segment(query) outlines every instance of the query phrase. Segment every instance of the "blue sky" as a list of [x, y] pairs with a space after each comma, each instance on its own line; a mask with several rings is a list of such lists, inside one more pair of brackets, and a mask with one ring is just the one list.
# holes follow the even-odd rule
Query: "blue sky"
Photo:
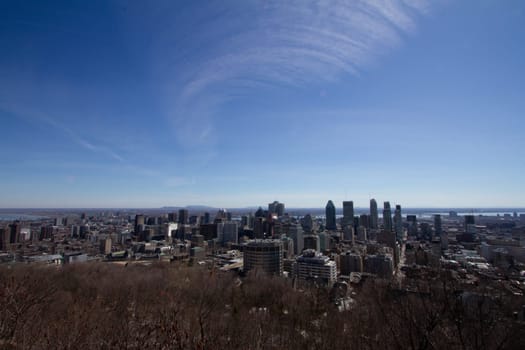
[[438, 1], [415, 0], [341, 1], [337, 0], [249, 1], [53, 1], [1, 1], [0, 6], [0, 116], [2, 132], [0, 139], [0, 207], [151, 207], [198, 204], [228, 207], [262, 205], [278, 199], [289, 207], [321, 207], [331, 198], [335, 203], [353, 199], [357, 206], [367, 206], [369, 197], [413, 207], [525, 207], [524, 159], [525, 97], [525, 1]]

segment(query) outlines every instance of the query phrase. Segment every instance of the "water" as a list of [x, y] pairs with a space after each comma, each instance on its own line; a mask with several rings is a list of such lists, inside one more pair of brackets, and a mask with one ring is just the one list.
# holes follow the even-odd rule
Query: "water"
[[39, 220], [46, 219], [49, 217], [44, 216], [30, 215], [26, 214], [14, 213], [4, 214], [6, 213], [0, 213], [0, 221], [13, 221], [17, 220], [24, 221], [34, 221]]

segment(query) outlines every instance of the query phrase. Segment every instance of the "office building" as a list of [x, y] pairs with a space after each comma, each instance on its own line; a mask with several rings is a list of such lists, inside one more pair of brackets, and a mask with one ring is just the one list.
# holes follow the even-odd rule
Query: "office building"
[[383, 218], [383, 227], [384, 231], [390, 232], [393, 230], [392, 217], [390, 204], [387, 200], [385, 203], [384, 201]]
[[394, 222], [395, 228], [396, 238], [399, 242], [403, 240], [403, 227], [402, 216], [401, 207], [400, 205], [396, 205], [395, 213], [394, 218]]
[[352, 252], [346, 252], [341, 254], [339, 258], [340, 264], [340, 271], [342, 275], [349, 275], [353, 272], [363, 272], [363, 259], [361, 254]]
[[343, 239], [344, 241], [353, 242], [354, 240], [354, 227], [352, 226], [345, 226], [343, 230]]
[[7, 228], [0, 228], [0, 251], [7, 251], [10, 243], [10, 230]]
[[313, 228], [313, 220], [310, 214], [306, 214], [301, 220], [301, 224], [304, 231], [308, 233], [312, 232]]
[[50, 239], [53, 237], [54, 231], [54, 227], [50, 225], [46, 226], [42, 226], [40, 232], [40, 234], [38, 240]]
[[354, 215], [354, 208], [353, 201], [343, 201], [343, 226], [353, 225]]
[[134, 229], [135, 234], [139, 234], [143, 229], [145, 225], [145, 216], [141, 214], [138, 214], [135, 216]]
[[365, 272], [371, 273], [376, 275], [382, 278], [389, 278], [393, 275], [394, 267], [394, 262], [391, 254], [378, 254], [376, 255], [367, 255], [364, 260], [364, 268]]
[[430, 224], [426, 222], [423, 222], [419, 224], [419, 228], [418, 230], [417, 225], [415, 231], [416, 236], [422, 238], [426, 240], [432, 241], [433, 237], [431, 228]]
[[288, 235], [293, 241], [294, 247], [294, 251], [295, 255], [297, 255], [301, 254], [304, 248], [304, 237], [303, 228], [298, 224], [291, 224], [288, 228]]
[[378, 208], [377, 203], [375, 199], [371, 199], [370, 202], [370, 228], [373, 229], [378, 229]]
[[318, 252], [320, 252], [320, 241], [318, 235], [310, 234], [304, 236], [304, 250], [314, 250]]
[[408, 233], [410, 236], [419, 238], [418, 229], [417, 216], [415, 215], [407, 215], [406, 219], [408, 226]]
[[359, 217], [359, 226], [361, 226], [367, 229], [370, 228], [370, 219], [369, 215], [363, 214], [362, 213]]
[[20, 222], [16, 221], [9, 225], [10, 235], [10, 243], [13, 244], [21, 242], [21, 226]]
[[229, 243], [233, 243], [238, 244], [238, 223], [229, 221], [231, 222], [222, 222], [217, 224], [217, 235], [219, 243], [224, 244]]
[[176, 212], [173, 212], [168, 214], [168, 221], [172, 223], [176, 223], [178, 218], [178, 216]]
[[243, 269], [245, 273], [253, 270], [263, 271], [268, 274], [281, 275], [283, 271], [283, 243], [279, 240], [254, 240], [249, 242], [244, 246], [243, 255], [244, 266]]
[[474, 215], [465, 215], [464, 218], [464, 224], [465, 232], [470, 233], [474, 233], [476, 232], [475, 223], [475, 219]]
[[266, 220], [262, 217], [255, 216], [253, 231], [254, 233], [254, 238], [259, 239], [261, 239], [265, 237]]
[[330, 250], [331, 246], [330, 241], [331, 243], [331, 235], [326, 232], [321, 232], [316, 236], [318, 236], [319, 246], [321, 252], [326, 252], [324, 251]]
[[217, 238], [217, 224], [215, 223], [211, 223], [209, 224], [201, 224], [200, 227], [200, 233], [204, 238], [205, 241], [211, 240], [215, 238]]
[[178, 213], [178, 224], [181, 225], [187, 225], [189, 221], [189, 213], [187, 209], [180, 209]]
[[442, 228], [442, 224], [441, 215], [437, 214], [435, 215], [434, 216], [434, 230], [435, 234], [437, 237], [441, 237], [443, 232]]
[[336, 210], [335, 206], [331, 200], [329, 200], [327, 204], [325, 209], [326, 219], [326, 229], [329, 230], [335, 230], [337, 229], [336, 222]]
[[268, 206], [268, 212], [271, 214], [277, 214], [278, 217], [280, 217], [284, 215], [285, 208], [284, 203], [281, 203], [277, 201], [272, 202], [274, 203], [269, 203]]
[[228, 219], [228, 213], [226, 209], [221, 209], [219, 210], [218, 210], [217, 214], [216, 214], [214, 222], [217, 223], [225, 221], [229, 220]]
[[299, 280], [322, 284], [324, 285], [331, 286], [337, 281], [337, 267], [335, 262], [331, 260], [326, 256], [313, 250], [305, 250], [301, 256], [297, 257], [293, 265], [293, 277]]
[[107, 237], [109, 238], [101, 239], [99, 242], [99, 246], [100, 254], [102, 254], [106, 255], [111, 254], [112, 249], [112, 242], [111, 238]]
[[62, 226], [63, 222], [63, 218], [61, 217], [57, 217], [55, 218], [54, 219], [54, 224], [52, 225], [57, 226]]
[[260, 206], [257, 211], [256, 211], [254, 215], [256, 219], [257, 218], [266, 218], [266, 215], [264, 211]]
[[367, 235], [367, 229], [363, 226], [359, 226], [357, 229], [357, 240], [362, 242], [366, 242], [368, 238]]

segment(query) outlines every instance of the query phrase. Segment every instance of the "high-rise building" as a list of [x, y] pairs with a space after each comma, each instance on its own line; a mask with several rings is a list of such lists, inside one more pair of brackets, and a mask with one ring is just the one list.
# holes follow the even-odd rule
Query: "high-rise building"
[[336, 210], [334, 205], [332, 201], [330, 199], [327, 204], [325, 209], [326, 217], [326, 229], [329, 230], [335, 230], [337, 229], [336, 222]]
[[38, 239], [41, 241], [41, 240], [45, 239], [49, 239], [53, 237], [54, 229], [55, 228], [51, 225], [47, 225], [49, 226], [42, 226], [41, 229], [40, 234]]
[[9, 225], [10, 233], [10, 242], [11, 244], [18, 243], [21, 241], [21, 227], [20, 222], [16, 221]]
[[244, 246], [243, 255], [244, 265], [243, 270], [246, 272], [253, 270], [258, 270], [263, 271], [269, 274], [281, 275], [283, 271], [283, 243], [279, 240], [254, 240], [249, 242]]
[[[419, 237], [418, 233], [418, 229], [417, 216], [415, 215], [407, 215], [406, 220], [408, 224], [408, 234], [411, 236], [415, 237]], [[427, 237], [424, 238], [427, 239]]]
[[362, 242], [366, 242], [367, 240], [367, 229], [363, 226], [359, 226], [357, 230], [357, 240], [358, 240]]
[[57, 217], [55, 218], [54, 219], [54, 226], [62, 226], [63, 222], [63, 221], [62, 217]]
[[304, 250], [314, 250], [318, 252], [320, 252], [320, 243], [319, 236], [314, 234], [304, 235]]
[[285, 208], [284, 203], [281, 203], [277, 201], [272, 202], [274, 203], [269, 203], [268, 206], [268, 210], [270, 214], [277, 214], [278, 217], [280, 217], [284, 215]]
[[219, 209], [215, 217], [215, 221], [216, 223], [224, 221], [227, 221], [228, 217], [228, 212], [225, 210], [227, 209]]
[[331, 286], [337, 281], [337, 267], [335, 262], [331, 260], [326, 256], [313, 250], [305, 250], [301, 256], [297, 257], [293, 265], [293, 277], [303, 281], [309, 281], [326, 285]]
[[238, 243], [238, 224], [235, 222], [230, 222], [232, 221], [228, 222], [222, 222], [217, 224], [217, 235], [218, 239], [221, 244], [232, 243]]
[[377, 203], [375, 199], [371, 199], [370, 202], [370, 228], [373, 229], [377, 229], [378, 227], [378, 210]]
[[168, 214], [168, 221], [174, 223], [175, 223], [179, 220], [177, 220], [178, 216], [176, 212], [173, 212]]
[[367, 255], [364, 260], [364, 268], [365, 272], [372, 273], [377, 275], [382, 278], [389, 278], [393, 275], [394, 267], [394, 260], [391, 254], [377, 254], [375, 255]]
[[290, 224], [288, 233], [289, 237], [293, 240], [294, 247], [294, 251], [295, 255], [297, 255], [301, 254], [304, 248], [304, 237], [303, 228], [298, 224]]
[[196, 215], [193, 215], [189, 217], [189, 224], [192, 225], [196, 225], [200, 224], [200, 217]]
[[262, 218], [266, 218], [266, 216], [263, 209], [260, 206], [257, 211], [256, 211], [254, 215], [256, 219], [257, 218], [262, 217]]
[[313, 229], [313, 220], [310, 214], [306, 214], [301, 220], [301, 223], [302, 227], [305, 232], [310, 233]]
[[464, 222], [465, 232], [473, 232], [476, 231], [471, 228], [471, 227], [475, 225], [475, 219], [474, 215], [465, 215], [464, 218]]
[[340, 255], [340, 269], [342, 275], [350, 275], [351, 272], [363, 272], [363, 259], [361, 254], [352, 252], [345, 252]]
[[402, 216], [401, 207], [400, 205], [396, 205], [394, 220], [395, 228], [396, 238], [399, 242], [403, 240], [403, 227]]
[[368, 229], [369, 227], [370, 229], [370, 219], [369, 215], [365, 214], [361, 214], [359, 218], [359, 226], [361, 226]]
[[210, 214], [209, 212], [205, 212], [204, 214], [203, 223], [205, 224], [209, 224], [211, 219]]
[[441, 225], [441, 215], [438, 215], [434, 216], [434, 229], [436, 233], [436, 237], [439, 233], [439, 239], [441, 243], [441, 249], [446, 250], [448, 249], [448, 233], [443, 231], [443, 229]]
[[187, 209], [179, 209], [178, 216], [178, 224], [180, 225], [184, 225], [188, 224], [189, 220], [189, 213]]
[[384, 201], [383, 218], [383, 225], [384, 231], [391, 232], [393, 228], [392, 221], [392, 216], [391, 211], [390, 202], [386, 201], [385, 203]]
[[355, 241], [354, 240], [354, 227], [352, 226], [345, 226], [343, 230], [343, 240], [351, 242]]
[[277, 213], [279, 217], [284, 216], [285, 212], [285, 207], [284, 203], [279, 203], [277, 206]]
[[343, 201], [343, 226], [353, 225], [354, 215], [354, 208], [353, 201]]
[[102, 239], [100, 240], [99, 245], [100, 254], [102, 254], [106, 255], [111, 254], [112, 242], [111, 238], [107, 237], [109, 238]]
[[10, 243], [10, 230], [6, 228], [0, 228], [0, 251], [6, 251]]
[[317, 236], [318, 238], [320, 251], [323, 252], [324, 252], [331, 249], [331, 235], [326, 232], [320, 232]]
[[145, 224], [145, 216], [141, 214], [137, 214], [135, 217], [135, 221], [134, 230], [137, 235], [143, 228]]
[[441, 238], [443, 232], [442, 228], [442, 224], [441, 215], [437, 214], [435, 215], [434, 216], [434, 231], [436, 236]]
[[211, 240], [215, 238], [217, 238], [217, 224], [215, 223], [211, 223], [209, 224], [201, 224], [200, 227], [200, 234], [203, 236], [204, 240]]
[[430, 224], [426, 222], [423, 222], [419, 224], [419, 231], [416, 227], [415, 232], [417, 237], [421, 237], [426, 240], [432, 241], [433, 237], [431, 228]]
[[266, 224], [265, 226], [266, 221], [264, 218], [260, 217], [256, 217], [254, 223], [253, 231], [254, 233], [254, 237], [258, 239], [261, 239], [265, 237], [265, 230]]

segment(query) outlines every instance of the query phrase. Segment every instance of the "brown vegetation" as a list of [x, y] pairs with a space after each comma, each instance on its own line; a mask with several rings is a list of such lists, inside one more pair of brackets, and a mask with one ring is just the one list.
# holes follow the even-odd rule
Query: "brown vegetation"
[[115, 348], [148, 349], [444, 349], [510, 349], [525, 348], [525, 332], [523, 323], [513, 318], [512, 311], [519, 307], [502, 298], [489, 297], [481, 291], [467, 297], [450, 281], [440, 278], [430, 281], [419, 291], [412, 293], [399, 293], [388, 284], [369, 282], [359, 293], [354, 307], [349, 311], [339, 312], [329, 298], [329, 291], [315, 288], [300, 291], [293, 289], [288, 279], [251, 275], [241, 281], [233, 275], [209, 271], [198, 267], [137, 266], [119, 267], [101, 263], [67, 267], [59, 269], [21, 266], [0, 269], [0, 349], [105, 349]]

